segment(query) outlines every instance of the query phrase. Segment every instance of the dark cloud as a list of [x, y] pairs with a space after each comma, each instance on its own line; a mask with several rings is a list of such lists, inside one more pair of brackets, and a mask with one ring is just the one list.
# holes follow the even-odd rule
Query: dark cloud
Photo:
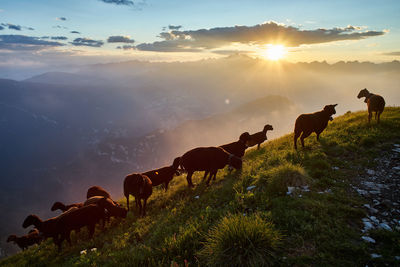
[[130, 0], [99, 0], [105, 3], [111, 4], [122, 5], [133, 6], [134, 4], [134, 2]]
[[132, 43], [136, 42], [134, 40], [129, 38], [130, 37], [122, 36], [110, 36], [107, 40], [108, 43]]
[[234, 55], [247, 54], [245, 55], [249, 54], [254, 53], [254, 51], [244, 50], [213, 50], [212, 52], [216, 54], [225, 55]]
[[133, 45], [124, 45], [122, 46], [118, 46], [117, 49], [130, 50], [136, 50], [136, 47]]
[[305, 44], [311, 44], [324, 43], [345, 40], [359, 40], [374, 36], [379, 36], [386, 33], [383, 31], [361, 31], [361, 27], [352, 26], [348, 26], [344, 28], [320, 29], [310, 30], [302, 30], [296, 27], [288, 26], [274, 22], [266, 22], [266, 23], [250, 26], [245, 26], [223, 27], [207, 29], [180, 31], [175, 30], [168, 32], [163, 32], [158, 36], [165, 40], [148, 44], [141, 44], [137, 46], [139, 50], [160, 51], [187, 51], [213, 49], [229, 45], [233, 43], [239, 43], [251, 45], [280, 44], [293, 47]]
[[29, 36], [21, 35], [0, 35], [0, 49], [19, 50], [38, 50], [46, 48], [51, 47], [63, 46], [64, 44], [58, 42], [41, 40], [41, 38]]
[[30, 27], [26, 27], [26, 29], [30, 30], [34, 30], [34, 28]]
[[177, 26], [171, 25], [169, 25], [168, 28], [170, 30], [179, 30], [179, 29], [183, 27], [180, 25], [175, 25]]
[[104, 42], [102, 41], [97, 40], [93, 40], [89, 38], [77, 38], [70, 44], [77, 46], [84, 46], [95, 47], [99, 47], [103, 46]]
[[71, 31], [70, 33], [76, 34], [80, 34], [80, 32], [76, 31]]
[[1, 25], [8, 28], [9, 29], [20, 31], [21, 31], [22, 27], [23, 26], [7, 23], [2, 23]]
[[383, 53], [383, 55], [390, 56], [400, 56], [400, 51], [394, 51], [396, 52], [391, 52]]
[[50, 38], [53, 40], [67, 40], [68, 38], [64, 36], [54, 36]]
[[4, 28], [4, 27], [0, 25], [0, 30], [3, 30]]
[[56, 20], [63, 21], [65, 21], [68, 20], [64, 17], [57, 17]]

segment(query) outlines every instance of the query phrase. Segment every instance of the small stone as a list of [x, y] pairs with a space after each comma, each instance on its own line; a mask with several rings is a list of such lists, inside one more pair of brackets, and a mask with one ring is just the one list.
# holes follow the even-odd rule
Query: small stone
[[335, 167], [332, 167], [333, 170], [339, 170], [339, 167], [333, 166]]
[[400, 166], [395, 166], [397, 167], [393, 167], [394, 170], [400, 170]]
[[372, 175], [376, 174], [375, 173], [375, 171], [373, 170], [367, 169], [367, 174]]
[[376, 242], [373, 238], [366, 236], [362, 236], [361, 238], [365, 241], [371, 243], [375, 243]]
[[199, 196], [198, 195], [193, 198], [198, 199], [199, 199]]
[[374, 227], [371, 222], [367, 221], [362, 222], [364, 223], [364, 231], [367, 231], [374, 228]]
[[302, 186], [302, 190], [305, 192], [309, 192], [310, 190], [308, 185], [304, 186]]
[[245, 189], [248, 191], [249, 191], [253, 189], [257, 187], [254, 185], [251, 186], [249, 186]]
[[295, 187], [288, 187], [288, 192], [287, 190], [286, 195], [291, 195], [295, 189]]
[[389, 225], [385, 223], [381, 223], [377, 226], [380, 228], [385, 230], [392, 231], [391, 227]]
[[369, 209], [372, 207], [368, 204], [364, 204], [363, 206]]
[[382, 255], [374, 253], [372, 253], [371, 256], [371, 258], [381, 258], [382, 256]]
[[395, 260], [400, 260], [400, 256], [395, 256]]

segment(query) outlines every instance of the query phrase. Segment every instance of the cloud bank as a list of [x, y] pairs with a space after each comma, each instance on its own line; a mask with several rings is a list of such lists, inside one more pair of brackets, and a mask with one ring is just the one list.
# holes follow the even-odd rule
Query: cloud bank
[[108, 36], [107, 42], [110, 43], [133, 43], [136, 42], [132, 39], [131, 39], [127, 36], [110, 36], [109, 38]]
[[99, 47], [103, 46], [104, 42], [99, 40], [93, 40], [89, 38], [77, 38], [72, 42], [69, 43], [75, 46], [84, 46], [95, 47]]
[[45, 48], [52, 47], [63, 46], [64, 44], [58, 42], [41, 40], [41, 38], [29, 36], [21, 35], [0, 35], [0, 49], [15, 50], [40, 50]]
[[235, 43], [250, 45], [283, 44], [290, 47], [295, 47], [308, 44], [316, 44], [347, 40], [360, 40], [370, 37], [383, 35], [386, 31], [362, 31], [362, 27], [353, 26], [349, 26], [342, 28], [303, 30], [299, 28], [270, 21], [265, 23], [252, 26], [219, 27], [208, 29], [191, 30], [183, 31], [175, 30], [160, 33], [159, 37], [165, 40], [151, 43], [144, 43], [137, 46], [138, 50], [149, 51], [175, 52], [182, 51], [195, 51], [220, 48]]

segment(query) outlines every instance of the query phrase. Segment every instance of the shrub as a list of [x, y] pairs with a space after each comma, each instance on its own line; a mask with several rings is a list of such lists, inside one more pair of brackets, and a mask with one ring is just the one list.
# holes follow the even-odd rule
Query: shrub
[[259, 183], [267, 183], [267, 190], [268, 194], [274, 196], [285, 195], [287, 190], [287, 186], [301, 186], [309, 184], [310, 179], [304, 169], [304, 168], [298, 165], [294, 165], [290, 163], [286, 163], [282, 165], [271, 169], [265, 172], [264, 175], [259, 178]]
[[214, 266], [269, 266], [273, 264], [274, 256], [274, 252], [279, 243], [281, 236], [273, 227], [272, 223], [267, 222], [257, 215], [245, 216], [240, 214], [226, 216], [209, 231], [204, 244], [204, 248], [199, 252], [199, 256], [203, 258], [207, 265]]

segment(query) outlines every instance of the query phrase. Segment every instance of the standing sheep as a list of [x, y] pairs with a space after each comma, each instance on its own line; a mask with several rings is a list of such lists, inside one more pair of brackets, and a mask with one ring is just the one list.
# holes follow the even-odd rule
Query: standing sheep
[[210, 173], [210, 178], [206, 181], [208, 186], [213, 175], [215, 178], [218, 170], [224, 168], [227, 164], [237, 169], [242, 169], [242, 160], [239, 158], [229, 153], [220, 147], [200, 147], [191, 150], [187, 152], [181, 157], [181, 161], [180, 166], [188, 173], [186, 178], [188, 183], [188, 187], [194, 187], [191, 177], [195, 171], [206, 171], [205, 175], [203, 179], [205, 178], [207, 173]]
[[323, 130], [327, 127], [329, 120], [333, 120], [331, 116], [334, 114], [336, 114], [335, 107], [337, 104], [333, 105], [326, 105], [323, 110], [318, 112], [307, 114], [302, 114], [296, 119], [294, 133], [294, 148], [297, 149], [297, 140], [300, 136], [302, 147], [304, 147], [304, 139], [314, 132], [317, 134], [317, 140], [319, 140], [319, 136]]
[[176, 158], [175, 158], [172, 165], [154, 170], [142, 173], [142, 175], [149, 177], [152, 183], [152, 186], [157, 186], [163, 183], [164, 185], [165, 191], [167, 191], [169, 183], [173, 178], [174, 175], [179, 175], [178, 169], [180, 161], [180, 157]]
[[360, 91], [357, 97], [360, 98], [365, 97], [365, 98], [364, 102], [367, 103], [368, 111], [369, 115], [368, 116], [368, 122], [369, 124], [372, 117], [372, 113], [375, 112], [375, 121], [376, 119], [378, 124], [380, 121], [380, 116], [384, 109], [385, 105], [385, 101], [383, 97], [379, 95], [374, 94], [370, 93], [366, 88]]
[[106, 190], [99, 186], [93, 186], [89, 188], [87, 192], [87, 199], [88, 199], [94, 196], [101, 196], [112, 199], [110, 195]]
[[[129, 196], [132, 195], [135, 197], [136, 207], [139, 207], [139, 214], [145, 217], [146, 213], [146, 209], [147, 199], [151, 196], [152, 192], [152, 183], [149, 177], [142, 174], [134, 173], [126, 176], [124, 182], [123, 188], [125, 197], [126, 196], [128, 212], [129, 210]], [[143, 199], [143, 209], [142, 206], [141, 199]]]
[[257, 145], [257, 149], [259, 149], [261, 144], [262, 143], [267, 140], [267, 135], [266, 135], [268, 130], [273, 130], [273, 126], [268, 124], [264, 126], [263, 131], [255, 133], [251, 135], [250, 136], [249, 140], [247, 143], [248, 147], [251, 147]]
[[7, 240], [7, 242], [13, 242], [16, 244], [23, 250], [27, 249], [28, 247], [33, 245], [36, 244], [40, 244], [40, 243], [42, 240], [41, 235], [40, 237], [39, 232], [37, 229], [33, 229], [26, 235], [19, 237], [18, 237], [15, 235], [10, 235]]

